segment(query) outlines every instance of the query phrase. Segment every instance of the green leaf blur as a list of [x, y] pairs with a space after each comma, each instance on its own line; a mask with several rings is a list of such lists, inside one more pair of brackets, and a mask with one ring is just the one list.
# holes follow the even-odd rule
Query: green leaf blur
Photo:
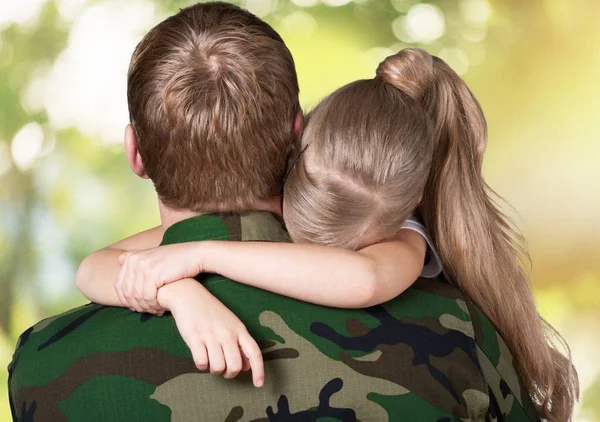
[[[575, 420], [600, 420], [600, 357], [594, 345], [600, 344], [600, 136], [600, 92], [598, 81], [600, 73], [600, 2], [593, 0], [430, 0], [245, 0], [236, 2], [267, 20], [281, 33], [295, 57], [300, 79], [302, 104], [308, 109], [332, 90], [351, 80], [372, 77], [379, 60], [407, 46], [418, 46], [444, 58], [465, 79], [481, 103], [489, 122], [489, 143], [484, 170], [489, 184], [515, 208], [506, 208], [528, 240], [533, 263], [532, 280], [540, 312], [568, 339], [580, 377], [583, 396]], [[135, 177], [129, 170], [120, 143], [123, 130], [128, 121], [125, 93], [126, 68], [133, 48], [149, 27], [193, 1], [183, 0], [34, 0], [26, 2], [11, 0], [0, 2], [0, 366], [7, 367], [18, 335], [40, 319], [86, 302], [73, 285], [74, 273], [80, 261], [93, 250], [159, 223], [152, 185]], [[0, 372], [0, 421], [10, 419], [6, 389], [7, 373]]]

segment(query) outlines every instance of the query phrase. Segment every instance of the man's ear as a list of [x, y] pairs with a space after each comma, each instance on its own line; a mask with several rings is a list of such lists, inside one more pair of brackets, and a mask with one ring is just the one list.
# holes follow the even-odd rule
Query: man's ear
[[303, 112], [300, 110], [297, 114], [294, 119], [293, 126], [293, 133], [296, 138], [299, 138], [303, 128], [304, 122]]
[[144, 169], [143, 162], [138, 150], [137, 143], [137, 139], [132, 125], [127, 125], [125, 132], [124, 145], [127, 158], [130, 167], [135, 174], [144, 179], [148, 179], [148, 175], [146, 173]]

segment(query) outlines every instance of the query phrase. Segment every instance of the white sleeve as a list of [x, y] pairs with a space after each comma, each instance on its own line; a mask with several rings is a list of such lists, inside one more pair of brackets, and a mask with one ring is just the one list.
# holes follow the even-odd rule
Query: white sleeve
[[427, 244], [427, 251], [425, 263], [420, 277], [429, 278], [433, 278], [437, 276], [442, 272], [443, 268], [441, 261], [430, 238], [426, 229], [420, 220], [412, 213], [402, 227], [402, 228], [414, 231], [420, 234], [425, 240]]

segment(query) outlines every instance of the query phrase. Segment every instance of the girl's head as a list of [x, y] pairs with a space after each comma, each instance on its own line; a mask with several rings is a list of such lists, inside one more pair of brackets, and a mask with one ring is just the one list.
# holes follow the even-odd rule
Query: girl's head
[[[392, 81], [391, 65], [382, 65], [379, 76], [371, 80], [359, 80], [341, 88], [322, 101], [309, 115], [301, 143], [307, 148], [289, 174], [285, 184], [284, 213], [290, 234], [296, 242], [309, 242], [354, 249], [397, 233], [408, 216], [418, 205], [428, 176], [433, 148], [433, 123], [419, 104], [406, 93], [386, 81]], [[398, 62], [393, 56], [389, 61]]]
[[482, 176], [482, 164], [487, 135], [485, 119], [477, 100], [457, 74], [442, 60], [420, 49], [406, 49], [385, 59], [379, 66], [374, 79], [356, 81], [339, 89], [326, 98], [309, 114], [302, 138], [304, 152], [290, 170], [284, 189], [283, 213], [292, 240], [356, 249], [385, 239], [398, 232], [411, 212], [418, 208], [438, 250], [447, 278], [464, 290], [495, 324], [510, 348], [532, 399], [549, 420], [566, 420], [570, 414], [577, 392], [577, 380], [570, 361], [550, 345], [547, 335], [560, 336], [538, 316], [527, 277], [521, 266], [520, 237], [498, 209]]
[[[437, 90], [431, 85], [440, 85], [443, 81], [436, 73], [456, 75], [444, 62], [420, 50], [407, 49], [381, 62], [374, 79], [356, 81], [341, 88], [322, 101], [310, 114], [302, 138], [302, 145], [308, 147], [301, 158], [291, 170], [285, 185], [284, 210], [288, 230], [295, 241], [339, 246], [353, 249], [385, 238], [397, 233], [408, 216], [420, 203], [430, 172], [435, 143], [435, 121], [426, 109], [424, 98]], [[478, 108], [473, 118], [485, 131], [485, 123]]]

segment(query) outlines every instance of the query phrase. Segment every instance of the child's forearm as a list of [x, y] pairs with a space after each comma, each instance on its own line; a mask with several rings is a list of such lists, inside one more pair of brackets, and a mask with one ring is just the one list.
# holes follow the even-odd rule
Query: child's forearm
[[118, 262], [118, 257], [125, 251], [118, 249], [104, 249], [95, 252], [84, 259], [80, 265], [76, 274], [75, 281], [76, 286], [86, 298], [93, 302], [110, 306], [124, 306], [120, 301], [114, 287], [114, 282], [120, 270], [120, 266]]
[[328, 306], [353, 308], [362, 306], [371, 299], [373, 293], [371, 289], [374, 284], [375, 270], [373, 261], [354, 252], [332, 248], [325, 253], [324, 248], [314, 245], [307, 245], [255, 242], [207, 242], [199, 243], [204, 271], [220, 274], [236, 281], [269, 291], [305, 301]]
[[227, 242], [209, 241], [196, 243], [204, 271], [220, 274], [236, 281], [297, 299], [322, 305], [346, 308], [357, 308], [370, 306], [387, 301], [401, 293], [417, 279], [423, 266], [424, 246], [420, 244], [420, 235], [407, 233], [410, 242], [387, 242], [366, 248], [359, 252], [315, 245], [254, 242]]
[[191, 278], [187, 278], [180, 280], [176, 283], [169, 283], [162, 287], [158, 290], [157, 299], [161, 307], [168, 311], [173, 312], [177, 302], [183, 297], [188, 297], [195, 290], [201, 290], [208, 294], [209, 294], [201, 283]]
[[159, 226], [136, 234], [98, 251], [94, 252], [83, 260], [76, 273], [75, 284], [85, 297], [94, 302], [111, 306], [125, 306], [120, 302], [114, 287], [114, 282], [120, 271], [120, 266], [118, 262], [119, 256], [124, 252], [139, 249], [145, 249], [155, 247], [160, 243], [164, 230], [161, 226]]

